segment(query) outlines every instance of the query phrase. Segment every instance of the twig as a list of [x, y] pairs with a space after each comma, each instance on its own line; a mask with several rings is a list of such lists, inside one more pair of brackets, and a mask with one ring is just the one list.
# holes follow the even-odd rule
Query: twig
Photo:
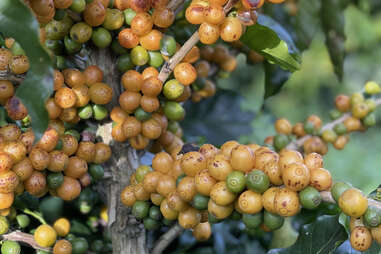
[[184, 2], [184, 0], [172, 0], [168, 3], [167, 8], [173, 11], [176, 11]]
[[77, 22], [81, 21], [81, 16], [80, 14], [73, 11], [69, 9], [66, 9], [66, 11], [70, 18]]
[[[324, 125], [321, 129], [321, 131], [330, 130], [332, 130], [336, 124], [342, 123], [353, 114], [349, 113], [346, 113], [339, 118], [335, 120]], [[302, 147], [305, 141], [311, 137], [313, 136], [311, 135], [306, 135], [292, 142], [287, 145], [287, 149], [293, 150], [297, 150], [301, 147]], [[377, 106], [381, 105], [381, 98], [379, 98], [375, 100], [376, 107]]]
[[48, 248], [42, 247], [35, 242], [33, 235], [21, 232], [22, 231], [13, 231], [13, 232], [6, 234], [2, 235], [2, 238], [5, 240], [15, 241], [24, 243], [29, 245], [35, 249], [40, 250], [42, 250], [51, 253], [51, 248]]
[[25, 78], [26, 74], [14, 74], [9, 70], [0, 70], [0, 80], [7, 80], [13, 83], [21, 83]]
[[[320, 194], [322, 198], [323, 201], [331, 203], [336, 203], [336, 202], [333, 198], [331, 194], [331, 192], [327, 191], [321, 191]], [[379, 202], [373, 199], [368, 198], [368, 206], [373, 206], [379, 209], [381, 209], [381, 202]]]
[[[178, 63], [182, 62], [181, 61], [190, 50], [197, 44], [199, 40], [199, 35], [197, 30], [184, 44], [175, 54], [171, 59], [164, 64], [159, 74], [158, 78], [164, 83], [172, 72]], [[229, 0], [227, 4], [224, 7], [224, 9], [225, 13], [229, 12], [238, 1], [239, 0]], [[181, 0], [174, 0], [171, 2], [176, 2]]]
[[161, 236], [157, 242], [156, 242], [151, 254], [161, 254], [170, 243], [180, 235], [183, 231], [184, 230], [180, 225], [176, 224], [170, 228], [165, 234]]
[[187, 53], [192, 49], [194, 45], [196, 45], [199, 40], [199, 35], [197, 30], [184, 44], [176, 53], [170, 60], [165, 63], [160, 72], [158, 78], [164, 83], [172, 72], [178, 63], [180, 63]]

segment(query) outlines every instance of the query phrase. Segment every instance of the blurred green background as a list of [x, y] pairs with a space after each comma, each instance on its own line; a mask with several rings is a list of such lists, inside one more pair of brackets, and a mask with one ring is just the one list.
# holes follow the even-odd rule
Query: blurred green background
[[[253, 130], [252, 134], [239, 137], [241, 142], [254, 142], [262, 144], [265, 137], [275, 133], [272, 123], [279, 117], [285, 117], [293, 123], [303, 121], [309, 114], [318, 114], [325, 122], [330, 120], [328, 113], [334, 106], [333, 102], [337, 94], [342, 93], [350, 94], [361, 89], [367, 80], [374, 80], [381, 83], [381, 15], [370, 15], [365, 7], [361, 9], [350, 5], [345, 12], [346, 23], [345, 30], [347, 38], [345, 46], [347, 53], [344, 66], [344, 79], [340, 82], [335, 75], [325, 44], [323, 34], [317, 33], [313, 40], [309, 49], [303, 52], [301, 70], [293, 73], [289, 81], [285, 84], [280, 93], [263, 101], [264, 85], [264, 73], [261, 66], [246, 66], [244, 56], [239, 57], [240, 64], [238, 68], [229, 79], [219, 81], [219, 86], [228, 89], [240, 89], [245, 95], [245, 100], [242, 104], [242, 108], [256, 111], [256, 117], [251, 123]], [[360, 188], [366, 192], [373, 190], [379, 185], [381, 177], [381, 123], [364, 133], [356, 133], [351, 135], [351, 140], [344, 150], [339, 151], [330, 146], [329, 152], [325, 157], [325, 167], [332, 172], [334, 179], [349, 181], [356, 187]], [[381, 114], [380, 108], [376, 113], [380, 120]]]

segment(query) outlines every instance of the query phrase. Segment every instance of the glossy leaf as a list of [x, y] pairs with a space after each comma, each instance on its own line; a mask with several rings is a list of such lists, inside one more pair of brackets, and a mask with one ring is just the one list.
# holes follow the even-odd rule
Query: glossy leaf
[[287, 81], [291, 75], [291, 72], [282, 69], [278, 66], [277, 65], [273, 65], [267, 62], [264, 63], [265, 73], [265, 90], [264, 97], [265, 99], [278, 93]]
[[323, 30], [326, 36], [326, 43], [334, 69], [335, 73], [340, 80], [343, 78], [343, 74], [345, 53], [345, 40], [346, 38], [344, 30], [344, 14], [345, 0], [322, 0], [321, 13], [321, 17]]
[[220, 145], [226, 141], [232, 139], [236, 139], [241, 135], [251, 133], [251, 128], [250, 123], [254, 116], [253, 112], [241, 111], [241, 104], [243, 97], [232, 91], [219, 90], [216, 95], [211, 98], [202, 100], [202, 101], [196, 104], [188, 102], [185, 106], [186, 112], [186, 116], [185, 121], [181, 122], [187, 142], [193, 142], [200, 137], [205, 137], [208, 142], [216, 145]]
[[12, 37], [20, 44], [27, 54], [30, 64], [30, 68], [25, 79], [16, 91], [16, 95], [28, 109], [28, 112], [32, 119], [32, 125], [37, 141], [41, 137], [48, 125], [48, 115], [45, 106], [45, 100], [53, 93], [53, 73], [52, 62], [49, 56], [40, 43], [39, 36], [39, 24], [29, 8], [20, 0], [2, 0], [0, 3], [0, 31], [7, 37]]
[[295, 244], [288, 248], [270, 250], [267, 254], [320, 254], [333, 253], [336, 248], [343, 242], [348, 238], [347, 234], [344, 228], [339, 224], [338, 220], [338, 216], [331, 216], [325, 215], [317, 218], [315, 222], [303, 226], [298, 239]]
[[246, 33], [241, 37], [241, 41], [251, 49], [262, 55], [271, 63], [278, 64], [281, 68], [292, 71], [296, 71], [300, 68], [300, 64], [297, 59], [297, 55], [298, 51], [291, 37], [283, 27], [271, 18], [265, 15], [259, 15], [258, 20], [256, 24], [248, 27]]

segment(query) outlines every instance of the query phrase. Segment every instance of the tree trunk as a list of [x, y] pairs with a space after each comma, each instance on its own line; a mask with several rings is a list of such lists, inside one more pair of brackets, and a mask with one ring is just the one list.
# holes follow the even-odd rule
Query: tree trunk
[[[112, 123], [106, 123], [99, 126], [97, 135], [102, 137], [103, 141], [111, 146], [112, 150], [112, 156], [109, 161], [105, 164], [105, 173], [106, 179], [101, 183], [102, 190], [106, 197], [109, 215], [108, 224], [111, 235], [114, 254], [141, 254], [148, 253], [146, 242], [146, 235], [143, 225], [130, 215], [130, 209], [124, 206], [120, 200], [120, 194], [124, 187], [129, 184], [129, 178], [139, 165], [140, 157], [138, 152], [125, 143], [119, 143], [112, 141], [111, 135]], [[113, 88], [113, 99], [108, 108], [110, 113], [112, 108], [118, 104], [118, 99], [122, 89], [120, 83], [120, 75], [116, 66], [116, 58], [112, 56], [110, 51], [105, 49], [93, 49], [90, 55], [89, 64], [96, 65], [101, 68], [104, 73], [103, 81]]]

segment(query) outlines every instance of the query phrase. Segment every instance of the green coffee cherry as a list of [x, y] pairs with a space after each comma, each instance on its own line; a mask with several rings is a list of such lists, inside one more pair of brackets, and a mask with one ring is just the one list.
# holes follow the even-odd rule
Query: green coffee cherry
[[204, 196], [200, 194], [196, 194], [193, 199], [192, 206], [193, 204], [193, 207], [199, 210], [203, 210], [207, 209], [209, 200], [209, 197]]
[[3, 242], [1, 248], [1, 253], [4, 254], [17, 254], [21, 253], [21, 248], [18, 242], [7, 240]]
[[143, 219], [148, 216], [149, 210], [149, 206], [148, 202], [142, 201], [136, 201], [132, 209], [132, 213], [135, 217], [139, 219]]
[[88, 119], [92, 117], [93, 113], [93, 112], [92, 108], [90, 104], [87, 105], [78, 109], [78, 116], [82, 119]]
[[371, 127], [375, 125], [376, 123], [376, 117], [374, 113], [371, 113], [369, 114], [362, 120], [365, 127]]
[[104, 170], [102, 166], [100, 165], [94, 164], [90, 164], [89, 167], [89, 173], [92, 178], [93, 181], [98, 181], [102, 179], [104, 175]]
[[365, 99], [365, 103], [368, 107], [369, 112], [373, 112], [377, 107], [377, 105], [375, 101], [376, 100], [371, 99], [367, 99], [366, 101]]
[[74, 234], [70, 233], [66, 236], [66, 240], [69, 240], [67, 241], [72, 242], [76, 237]]
[[160, 51], [163, 55], [168, 56], [173, 56], [176, 52], [176, 43], [175, 39], [172, 36], [164, 35], [161, 40], [160, 43]]
[[284, 223], [284, 219], [282, 216], [275, 214], [269, 213], [271, 212], [264, 211], [264, 216], [263, 221], [264, 219], [264, 225], [271, 230], [276, 230], [282, 227]]
[[313, 123], [308, 121], [306, 123], [305, 121], [304, 128], [304, 129], [306, 133], [311, 135], [314, 134], [315, 130], [315, 127]]
[[118, 29], [123, 25], [124, 21], [124, 16], [122, 12], [118, 9], [113, 9], [107, 8], [106, 11], [106, 16], [102, 26], [108, 30], [114, 30]]
[[89, 247], [88, 243], [86, 239], [82, 237], [78, 237], [71, 241], [72, 247], [72, 253], [75, 254], [84, 254], [88, 252]]
[[86, 6], [86, 1], [84, 0], [73, 0], [73, 2], [72, 4], [69, 8], [73, 11], [77, 13], [80, 13], [84, 11]]
[[289, 141], [288, 137], [286, 136], [288, 135], [281, 134], [277, 134], [274, 138], [274, 148], [278, 151], [282, 150], [284, 148], [288, 145]]
[[58, 55], [63, 54], [64, 50], [65, 49], [64, 44], [62, 40], [46, 40], [45, 43], [46, 48], [47, 48], [51, 51], [56, 55]]
[[61, 56], [55, 56], [55, 60], [54, 63], [56, 68], [60, 70], [67, 68], [66, 59], [65, 57]]
[[157, 229], [160, 225], [160, 222], [149, 217], [145, 218], [144, 218], [143, 222], [145, 229], [149, 230], [153, 230]]
[[146, 64], [149, 60], [149, 55], [146, 49], [141, 46], [137, 46], [131, 50], [131, 60], [134, 65], [141, 66]]
[[184, 109], [179, 103], [170, 101], [168, 102], [166, 102], [164, 108], [164, 113], [165, 115], [169, 120], [178, 121], [182, 120], [185, 116], [185, 111]]
[[329, 143], [333, 143], [335, 142], [337, 138], [337, 133], [332, 130], [324, 130], [322, 134], [322, 138], [325, 142]]
[[105, 48], [109, 46], [112, 41], [112, 37], [110, 33], [107, 29], [100, 27], [98, 27], [93, 31], [92, 36], [91, 38], [93, 43], [99, 48]]
[[227, 176], [226, 181], [227, 188], [232, 192], [235, 193], [240, 193], [245, 189], [246, 183], [246, 179], [244, 173], [240, 171], [233, 171]]
[[148, 64], [153, 67], [157, 68], [161, 66], [164, 62], [164, 60], [160, 52], [150, 51], [148, 52], [149, 56], [149, 60]]
[[183, 93], [185, 88], [184, 87], [180, 82], [175, 79], [171, 79], [165, 83], [163, 89], [163, 93], [166, 98], [170, 100], [174, 100], [180, 97]]
[[262, 223], [262, 213], [251, 214], [247, 214], [245, 212], [242, 216], [242, 220], [245, 225], [247, 228], [252, 229], [259, 227]]
[[135, 173], [135, 177], [138, 182], [138, 183], [143, 182], [144, 178], [144, 176], [148, 173], [152, 171], [152, 168], [150, 166], [144, 165], [142, 165], [138, 167]]
[[94, 104], [92, 107], [93, 112], [94, 114], [94, 118], [99, 121], [100, 121], [104, 119], [108, 116], [108, 112], [106, 108], [107, 107], [105, 107], [101, 105]]
[[25, 51], [23, 49], [19, 43], [15, 41], [12, 46], [11, 49], [10, 49], [13, 55], [26, 55]]
[[363, 219], [365, 226], [372, 227], [376, 227], [380, 225], [381, 223], [381, 211], [377, 208], [373, 206], [369, 206], [366, 211], [363, 217]]
[[270, 184], [269, 177], [263, 171], [255, 169], [248, 173], [246, 177], [246, 184], [247, 188], [254, 191], [259, 193], [263, 193], [268, 189]]
[[26, 215], [25, 214], [21, 214], [16, 216], [16, 220], [18, 224], [21, 228], [25, 228], [29, 226], [30, 222], [30, 218]]
[[130, 69], [134, 68], [134, 63], [133, 63], [129, 54], [121, 54], [117, 60], [117, 67], [119, 71], [123, 73]]
[[352, 106], [356, 104], [364, 102], [364, 97], [362, 93], [358, 92], [357, 93], [353, 93], [350, 99], [351, 100], [351, 104]]
[[331, 192], [332, 196], [337, 203], [339, 199], [339, 198], [344, 191], [351, 188], [351, 187], [352, 186], [345, 182], [338, 182], [334, 183], [331, 189]]
[[342, 112], [338, 111], [340, 110], [334, 109], [332, 110], [331, 110], [329, 114], [331, 119], [334, 120], [335, 120], [341, 117], [342, 116]]
[[176, 133], [180, 127], [178, 122], [174, 121], [169, 121], [168, 123], [168, 127], [167, 127], [169, 131], [173, 132], [171, 133]]
[[128, 50], [127, 49], [122, 47], [119, 43], [118, 40], [113, 40], [111, 44], [111, 49], [113, 52], [114, 53], [118, 55], [127, 54], [128, 52]]
[[299, 197], [302, 207], [308, 209], [313, 209], [317, 208], [320, 204], [322, 200], [322, 198], [318, 190], [310, 186], [306, 187], [306, 188], [299, 192]]
[[162, 215], [160, 211], [160, 208], [156, 206], [152, 206], [149, 210], [149, 217], [152, 219], [156, 220], [160, 220], [162, 219]]
[[70, 36], [65, 36], [64, 41], [64, 43], [67, 53], [72, 54], [73, 54], [77, 52], [82, 48], [82, 44], [75, 41], [70, 38], [68, 37]]
[[61, 186], [64, 180], [64, 177], [62, 173], [60, 172], [51, 172], [53, 173], [49, 173], [47, 177], [47, 183], [50, 189], [56, 189]]
[[82, 43], [81, 44], [86, 42], [91, 39], [92, 33], [92, 27], [87, 24], [88, 23], [83, 22], [79, 22], [72, 26], [70, 30], [70, 35], [71, 39], [78, 43]]
[[343, 123], [339, 123], [335, 125], [333, 129], [336, 133], [338, 135], [345, 135], [343, 134], [347, 133], [347, 129], [345, 125]]
[[136, 15], [136, 13], [133, 9], [129, 8], [123, 11], [125, 22], [128, 25], [130, 25], [132, 20]]
[[9, 229], [9, 224], [7, 218], [3, 216], [0, 216], [0, 235], [7, 233], [8, 229]]
[[145, 111], [140, 107], [135, 110], [134, 114], [137, 120], [141, 121], [142, 122], [143, 122], [151, 118], [151, 113]]
[[376, 94], [381, 93], [381, 89], [380, 85], [373, 81], [368, 81], [365, 85], [365, 92], [368, 94], [372, 95]]

